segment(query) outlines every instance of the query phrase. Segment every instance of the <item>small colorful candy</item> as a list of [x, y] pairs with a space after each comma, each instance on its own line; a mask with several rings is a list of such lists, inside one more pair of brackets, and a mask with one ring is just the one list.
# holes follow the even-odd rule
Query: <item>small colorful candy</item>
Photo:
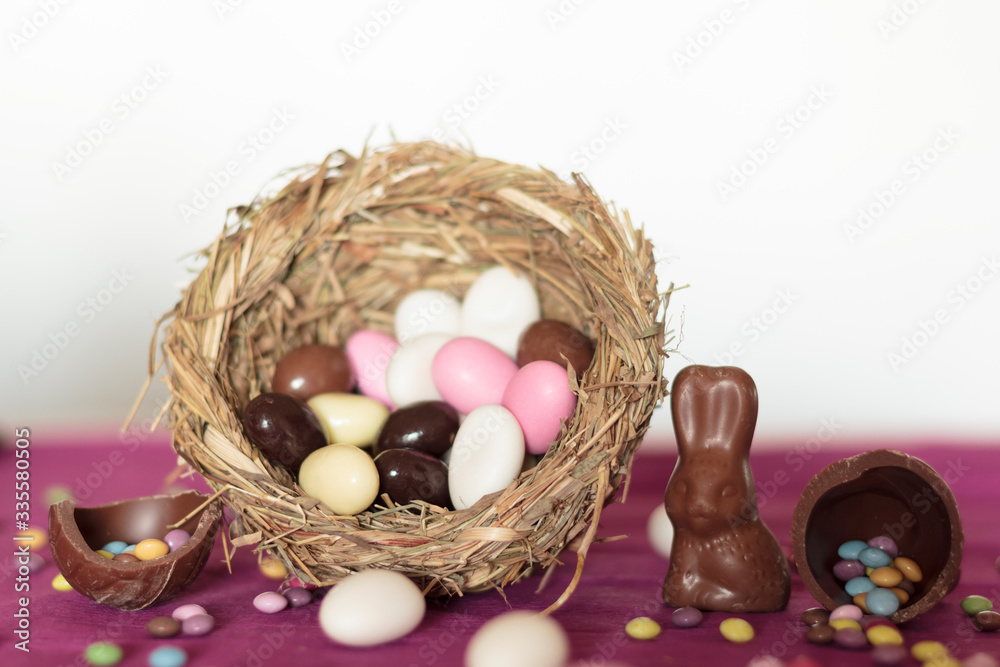
[[654, 639], [661, 634], [661, 626], [653, 619], [646, 617], [638, 617], [627, 622], [625, 630], [627, 635], [635, 639], [646, 640]]
[[899, 555], [899, 550], [897, 545], [893, 539], [887, 536], [879, 536], [871, 539], [867, 542], [868, 546], [871, 547], [878, 548], [886, 552], [890, 557], [894, 558]]
[[17, 537], [27, 539], [19, 540], [15, 543], [22, 545], [27, 544], [29, 551], [38, 551], [48, 545], [48, 536], [47, 531], [42, 528], [36, 526], [32, 526], [17, 533]]
[[884, 551], [875, 547], [867, 547], [858, 554], [858, 560], [866, 566], [876, 568], [890, 565], [893, 559]]
[[271, 557], [265, 557], [260, 561], [259, 566], [260, 571], [268, 578], [276, 580], [283, 580], [286, 576], [288, 571], [285, 565], [278, 559]]
[[866, 647], [868, 643], [864, 633], [858, 628], [849, 627], [841, 629], [835, 630], [833, 639], [835, 644], [843, 648], [856, 649], [860, 649]]
[[990, 610], [984, 610], [977, 613], [973, 618], [973, 624], [978, 631], [983, 632], [995, 632], [1000, 631], [1000, 613]]
[[939, 658], [946, 658], [950, 655], [946, 646], [939, 642], [928, 640], [924, 640], [913, 644], [910, 649], [911, 655], [920, 662], [924, 662]]
[[827, 622], [842, 618], [851, 619], [857, 621], [861, 620], [863, 613], [861, 609], [853, 604], [839, 606], [830, 612]]
[[907, 658], [907, 653], [905, 647], [889, 644], [875, 646], [870, 655], [872, 662], [878, 665], [896, 665], [904, 663]]
[[128, 545], [122, 541], [112, 541], [103, 546], [103, 547], [100, 549], [116, 555], [125, 551]]
[[73, 590], [72, 586], [68, 582], [61, 573], [56, 575], [52, 581], [52, 586], [55, 590], [64, 592]]
[[200, 614], [207, 614], [205, 608], [197, 604], [186, 604], [178, 607], [172, 613], [172, 617], [180, 622], [189, 617]]
[[818, 625], [825, 625], [830, 621], [831, 612], [821, 607], [809, 608], [803, 612], [801, 617], [806, 626], [811, 627]]
[[974, 616], [982, 611], [990, 611], [994, 608], [992, 602], [986, 597], [978, 595], [970, 595], [963, 599], [960, 605], [963, 611], [970, 616]]
[[831, 619], [828, 625], [835, 630], [850, 629], [862, 630], [862, 627], [857, 620], [850, 618], [839, 618], [835, 619]]
[[991, 655], [983, 652], [979, 652], [963, 660], [960, 667], [1000, 667], [1000, 661]]
[[146, 624], [146, 629], [149, 634], [155, 637], [162, 638], [167, 638], [175, 636], [181, 632], [182, 624], [176, 618], [169, 616], [160, 616], [154, 618]]
[[862, 551], [868, 547], [867, 543], [860, 540], [852, 540], [842, 544], [838, 549], [837, 553], [842, 559], [849, 560], [859, 560], [859, 556]]
[[892, 588], [899, 585], [902, 581], [904, 577], [900, 571], [890, 566], [885, 566], [874, 569], [868, 576], [877, 586], [887, 588]]
[[898, 557], [893, 560], [893, 566], [900, 571], [907, 580], [916, 583], [922, 581], [922, 572], [918, 564], [910, 558], [902, 557]]
[[113, 560], [121, 562], [140, 562], [138, 558], [134, 554], [130, 552], [123, 552], [114, 556]]
[[164, 646], [154, 650], [149, 654], [148, 661], [149, 667], [182, 667], [187, 661], [187, 656], [186, 652], [178, 647], [172, 646]]
[[295, 608], [309, 605], [313, 599], [312, 593], [307, 589], [299, 587], [294, 587], [286, 590], [282, 593], [287, 600], [290, 607]]
[[133, 552], [136, 557], [143, 561], [152, 560], [166, 555], [169, 551], [169, 546], [164, 541], [154, 538], [150, 538], [137, 543]]
[[882, 588], [877, 588], [866, 593], [865, 603], [870, 613], [882, 616], [889, 616], [896, 612], [899, 608], [900, 603], [899, 599], [893, 591]]
[[111, 642], [102, 641], [93, 643], [86, 648], [84, 656], [90, 664], [99, 667], [116, 665], [121, 661], [123, 654], [122, 648]]
[[701, 611], [693, 607], [681, 607], [672, 612], [671, 617], [671, 621], [673, 625], [679, 628], [691, 628], [700, 625], [703, 619], [703, 615]]
[[903, 642], [902, 635], [894, 628], [883, 625], [874, 625], [866, 629], [865, 633], [868, 640], [873, 646], [890, 645], [902, 646]]
[[103, 550], [97, 550], [95, 553], [101, 556], [106, 559], [110, 560], [114, 558], [116, 554], [113, 554], [107, 551]]
[[732, 617], [724, 620], [720, 623], [719, 630], [723, 637], [729, 641], [735, 643], [745, 643], [751, 641], [755, 635], [754, 630], [750, 623], [743, 619]]
[[835, 630], [830, 626], [826, 624], [818, 624], [809, 628], [806, 633], [806, 640], [810, 643], [820, 645], [829, 644], [833, 642]]
[[184, 619], [181, 625], [183, 634], [194, 636], [201, 636], [209, 634], [214, 628], [215, 622], [214, 617], [206, 614], [195, 614]]
[[862, 593], [866, 593], [876, 588], [875, 584], [867, 577], [861, 576], [863, 577], [856, 577], [845, 584], [845, 589], [848, 594], [852, 596]]
[[30, 553], [28, 560], [28, 568], [31, 573], [36, 573], [46, 566], [46, 561], [42, 556], [36, 553]]
[[176, 529], [167, 533], [163, 540], [168, 546], [170, 553], [179, 549], [191, 538], [190, 533], [182, 529]]
[[860, 561], [851, 559], [851, 560], [846, 559], [839, 561], [833, 566], [833, 573], [836, 578], [841, 581], [846, 581], [859, 576], [864, 576], [865, 572], [865, 567]]
[[281, 611], [287, 607], [289, 601], [285, 596], [273, 591], [267, 591], [256, 596], [253, 601], [254, 607], [260, 611], [265, 613], [272, 614]]

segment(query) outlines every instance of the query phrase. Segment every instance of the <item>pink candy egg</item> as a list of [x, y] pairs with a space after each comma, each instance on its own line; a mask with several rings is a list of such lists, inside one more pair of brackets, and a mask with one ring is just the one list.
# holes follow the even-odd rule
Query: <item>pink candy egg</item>
[[357, 380], [359, 391], [364, 395], [379, 401], [391, 410], [395, 409], [395, 405], [390, 397], [386, 387], [386, 372], [392, 357], [399, 345], [397, 341], [389, 335], [376, 331], [367, 329], [358, 331], [349, 338], [344, 349], [353, 374]]
[[558, 436], [563, 422], [573, 415], [577, 402], [577, 396], [570, 390], [566, 368], [550, 361], [540, 360], [528, 364], [519, 369], [507, 385], [500, 403], [515, 416], [524, 434], [527, 451], [533, 454], [543, 454]]
[[435, 356], [432, 365], [432, 375], [435, 386], [443, 399], [462, 413], [469, 413], [476, 408], [488, 404], [499, 404], [508, 383], [518, 371], [516, 363], [497, 347], [481, 339], [468, 337], [458, 337], [443, 345]]

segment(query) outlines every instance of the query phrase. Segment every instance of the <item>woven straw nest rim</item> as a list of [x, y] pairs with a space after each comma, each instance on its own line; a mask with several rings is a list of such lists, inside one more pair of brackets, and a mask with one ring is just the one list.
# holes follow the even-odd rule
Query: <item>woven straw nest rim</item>
[[[150, 379], [164, 364], [171, 397], [166, 407], [175, 450], [208, 482], [232, 513], [226, 534], [234, 546], [251, 545], [283, 561], [300, 580], [328, 586], [352, 572], [369, 568], [392, 568], [414, 579], [428, 596], [503, 588], [538, 567], [549, 568], [563, 549], [572, 548], [579, 556], [574, 580], [553, 608], [568, 598], [578, 580], [603, 507], [621, 485], [655, 408], [667, 393], [661, 369], [671, 339], [663, 324], [671, 290], [658, 291], [652, 245], [625, 213], [608, 207], [579, 174], [568, 184], [550, 172], [480, 157], [467, 150], [429, 142], [394, 144], [356, 156], [338, 150], [317, 166], [300, 172], [278, 193], [234, 210], [237, 217], [203, 253], [205, 266], [156, 326], [166, 325], [159, 356], [154, 334], [149, 363]], [[288, 349], [311, 342], [342, 344], [354, 332], [365, 327], [391, 333], [393, 308], [410, 291], [420, 288], [443, 288], [459, 298], [480, 272], [498, 263], [529, 277], [537, 288], [544, 317], [563, 320], [583, 331], [595, 342], [594, 363], [578, 379], [570, 372], [567, 379], [579, 398], [576, 411], [538, 466], [466, 510], [451, 512], [419, 501], [399, 508], [383, 497], [377, 510], [354, 516], [335, 516], [300, 489], [286, 469], [273, 466], [247, 441], [241, 426], [242, 409], [252, 397], [269, 388], [275, 362]]]

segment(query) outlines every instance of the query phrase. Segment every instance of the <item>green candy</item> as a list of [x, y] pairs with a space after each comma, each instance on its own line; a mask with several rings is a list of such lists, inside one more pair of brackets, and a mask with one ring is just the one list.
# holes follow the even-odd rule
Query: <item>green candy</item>
[[116, 644], [109, 642], [97, 642], [88, 646], [85, 652], [85, 657], [89, 663], [95, 666], [110, 666], [118, 664], [121, 660], [123, 656], [122, 649]]
[[993, 606], [991, 601], [983, 596], [975, 595], [971, 595], [962, 600], [961, 607], [964, 612], [970, 616], [974, 616], [981, 611], [993, 610]]

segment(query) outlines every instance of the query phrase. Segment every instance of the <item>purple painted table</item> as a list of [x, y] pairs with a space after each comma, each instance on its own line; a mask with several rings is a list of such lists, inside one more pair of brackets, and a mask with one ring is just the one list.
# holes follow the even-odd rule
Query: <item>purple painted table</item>
[[[49, 585], [56, 572], [47, 548], [42, 552], [50, 564], [30, 578], [30, 655], [15, 649], [14, 621], [16, 576], [5, 557], [0, 566], [0, 614], [4, 628], [0, 636], [0, 665], [85, 665], [82, 652], [88, 643], [108, 638], [124, 648], [123, 665], [144, 665], [151, 649], [170, 643], [187, 651], [190, 666], [343, 665], [441, 666], [462, 664], [464, 650], [474, 630], [509, 607], [497, 592], [469, 595], [442, 604], [431, 602], [419, 630], [398, 642], [372, 649], [349, 649], [332, 644], [318, 628], [318, 603], [268, 616], [253, 609], [252, 600], [260, 592], [277, 588], [256, 568], [256, 557], [248, 548], [238, 549], [229, 575], [218, 540], [211, 560], [191, 588], [167, 605], [133, 613], [100, 606], [75, 592], [57, 592]], [[670, 611], [658, 598], [668, 563], [654, 553], [646, 538], [646, 520], [661, 496], [675, 460], [673, 455], [639, 453], [627, 502], [605, 509], [599, 537], [626, 535], [630, 538], [593, 545], [577, 592], [554, 616], [566, 629], [572, 644], [572, 660], [578, 665], [745, 665], [752, 657], [768, 652], [787, 660], [804, 653], [826, 666], [868, 664], [867, 654], [806, 644], [799, 614], [815, 604], [795, 574], [791, 600], [786, 612], [743, 615], [756, 627], [757, 637], [746, 645], [730, 644], [719, 635], [718, 624], [728, 615], [709, 612], [700, 628], [681, 630], [669, 625]], [[907, 644], [927, 638], [949, 643], [960, 658], [982, 651], [1000, 658], [1000, 634], [977, 634], [958, 606], [964, 595], [987, 595], [1000, 608], [1000, 574], [993, 565], [1000, 553], [997, 511], [1000, 506], [1000, 450], [937, 444], [907, 448], [939, 471], [958, 470], [953, 489], [958, 498], [966, 535], [962, 582], [936, 608], [902, 627]], [[82, 506], [160, 492], [177, 459], [164, 438], [158, 437], [139, 447], [113, 440], [64, 447], [35, 441], [31, 446], [32, 524], [46, 526], [45, 489], [54, 483], [73, 487]], [[800, 455], [762, 451], [751, 456], [763, 518], [787, 550], [792, 509], [804, 485], [823, 465], [868, 447]], [[203, 605], [217, 620], [212, 635], [158, 640], [148, 636], [143, 627], [151, 619], [190, 601]], [[511, 609], [542, 610], [558, 597], [570, 581], [576, 556], [569, 554], [541, 593], [536, 593], [541, 577], [534, 576], [505, 590]], [[647, 642], [628, 639], [623, 632], [625, 622], [641, 614], [653, 617], [665, 628], [658, 639]], [[4, 534], [13, 534], [13, 494], [9, 492], [1, 515]], [[9, 450], [0, 454], [6, 485], [13, 485], [14, 455]]]

